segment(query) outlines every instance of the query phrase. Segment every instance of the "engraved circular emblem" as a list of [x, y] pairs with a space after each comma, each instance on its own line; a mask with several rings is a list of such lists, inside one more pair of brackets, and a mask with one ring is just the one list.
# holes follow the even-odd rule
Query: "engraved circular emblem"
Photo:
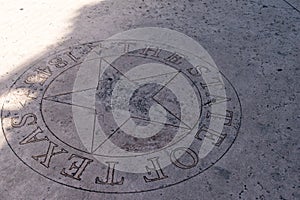
[[22, 74], [12, 86], [2, 107], [1, 114], [2, 127], [8, 144], [19, 159], [30, 168], [45, 177], [58, 183], [82, 190], [107, 193], [129, 193], [142, 192], [160, 189], [180, 183], [198, 175], [209, 168], [222, 158], [232, 145], [237, 136], [241, 121], [241, 107], [238, 96], [233, 86], [220, 71], [212, 59], [202, 46], [190, 38], [178, 32], [160, 28], [139, 28], [119, 33], [103, 41], [89, 43], [71, 47], [39, 61]]

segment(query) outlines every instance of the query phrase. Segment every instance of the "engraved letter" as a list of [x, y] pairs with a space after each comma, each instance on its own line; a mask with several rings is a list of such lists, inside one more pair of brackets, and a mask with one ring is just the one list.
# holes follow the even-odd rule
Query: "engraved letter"
[[51, 141], [49, 141], [49, 144], [48, 149], [46, 154], [36, 155], [38, 156], [33, 156], [31, 157], [37, 161], [39, 161], [39, 158], [44, 158], [44, 160], [40, 162], [43, 165], [47, 168], [49, 168], [49, 165], [51, 160], [54, 155], [57, 155], [63, 153], [69, 153], [64, 149], [62, 148], [58, 151], [54, 152], [55, 148], [59, 146], [57, 145]]
[[40, 85], [44, 85], [44, 84], [48, 78], [52, 75], [52, 73], [49, 67], [50, 66], [48, 66], [44, 68], [40, 68], [35, 71], [36, 73], [37, 74], [28, 76], [26, 80], [25, 79], [25, 83], [29, 84], [40, 83]]
[[22, 145], [30, 143], [33, 143], [43, 141], [47, 140], [45, 141], [48, 141], [49, 140], [47, 136], [42, 137], [44, 138], [39, 138], [36, 136], [40, 133], [43, 133], [43, 131], [40, 127], [36, 127], [38, 128], [36, 129], [30, 134], [21, 141], [20, 140], [19, 144]]
[[55, 67], [60, 68], [62, 68], [68, 65], [68, 63], [65, 59], [64, 61], [61, 57], [56, 57], [52, 59], [49, 61], [50, 66], [51, 65], [55, 65]]
[[120, 45], [124, 47], [123, 52], [124, 53], [128, 53], [130, 49], [130, 45], [134, 44], [135, 43], [123, 42], [119, 42], [119, 46]]
[[[198, 160], [198, 155], [193, 151], [190, 148], [180, 147], [172, 151], [170, 157], [173, 164], [179, 168], [184, 169], [189, 169], [194, 167], [198, 164], [199, 158]], [[177, 159], [176, 152], [178, 151], [182, 151], [186, 153], [185, 155], [189, 155], [192, 159], [193, 160], [192, 163], [183, 163], [183, 161], [180, 161], [178, 157]]]
[[76, 62], [82, 58], [82, 56], [86, 55], [87, 54], [91, 51], [93, 47], [92, 48], [92, 44], [86, 44], [82, 46], [75, 46], [75, 47], [71, 49], [71, 51], [65, 53], [69, 58], [75, 62]]
[[33, 125], [37, 123], [37, 118], [35, 114], [29, 113], [30, 114], [25, 114], [21, 119], [21, 121], [20, 119], [18, 123], [17, 121], [18, 117], [16, 118], [11, 118], [11, 126], [14, 128], [19, 128], [25, 125]]
[[204, 66], [199, 66], [199, 64], [196, 68], [194, 67], [187, 69], [187, 70], [191, 75], [196, 76], [200, 76], [204, 73], [207, 73], [211, 71], [206, 67]]
[[105, 181], [99, 179], [101, 178], [97, 177], [96, 178], [95, 182], [96, 184], [100, 184], [113, 185], [111, 186], [116, 185], [122, 185], [124, 181], [124, 177], [122, 177], [120, 181], [116, 181], [114, 180], [115, 174], [115, 165], [119, 163], [118, 162], [114, 162], [112, 161], [110, 162], [105, 162], [108, 164], [108, 168], [107, 172], [106, 179]]
[[225, 85], [224, 87], [224, 84], [220, 78], [221, 77], [213, 77], [211, 78], [215, 80], [215, 81], [208, 83], [200, 83], [202, 88], [205, 89], [206, 87], [213, 86], [213, 87], [216, 86], [222, 86], [219, 88], [224, 89]]
[[157, 48], [152, 48], [148, 46], [148, 48], [147, 46], [141, 54], [146, 55], [144, 56], [148, 56], [148, 54], [149, 52], [153, 52], [151, 56], [158, 57], [160, 52], [161, 52], [161, 49]]
[[226, 115], [219, 114], [213, 113], [212, 114], [209, 110], [206, 116], [206, 118], [212, 117], [222, 119], [224, 119], [228, 121], [224, 123], [224, 125], [231, 126], [233, 118], [233, 111], [226, 110]]
[[213, 95], [209, 95], [211, 96], [211, 100], [206, 103], [203, 104], [203, 106], [208, 105], [210, 105], [222, 103], [227, 101], [231, 101], [231, 98], [229, 98], [221, 96]]
[[195, 76], [199, 76], [202, 74], [195, 68], [193, 67], [186, 70], [192, 75]]
[[[66, 168], [64, 168], [62, 169], [61, 174], [67, 177], [69, 177], [77, 180], [81, 180], [81, 176], [84, 171], [88, 165], [92, 162], [94, 161], [92, 160], [78, 155], [72, 154], [69, 158], [68, 160], [77, 159], [71, 165], [67, 171]], [[78, 163], [79, 161], [80, 163], [80, 164]]]
[[153, 166], [153, 168], [151, 168], [147, 166], [146, 165], [146, 169], [149, 175], [153, 174], [151, 172], [155, 171], [156, 173], [156, 177], [154, 178], [149, 178], [145, 176], [144, 177], [145, 182], [151, 182], [164, 179], [168, 177], [169, 176], [164, 175], [163, 171], [162, 170], [158, 161], [159, 158], [157, 157], [152, 158], [148, 159], [149, 162], [150, 160]]
[[214, 130], [210, 129], [208, 129], [204, 124], [198, 131], [196, 134], [195, 138], [200, 139], [198, 140], [203, 140], [200, 136], [201, 132], [204, 132], [205, 133], [204, 136], [205, 137], [213, 141], [212, 144], [214, 144], [216, 146], [220, 146], [222, 142], [223, 142], [227, 135], [228, 134], [222, 134]]
[[181, 63], [180, 60], [183, 59], [183, 56], [182, 56], [177, 53], [173, 53], [172, 55], [165, 59], [165, 60], [175, 64], [180, 64]]

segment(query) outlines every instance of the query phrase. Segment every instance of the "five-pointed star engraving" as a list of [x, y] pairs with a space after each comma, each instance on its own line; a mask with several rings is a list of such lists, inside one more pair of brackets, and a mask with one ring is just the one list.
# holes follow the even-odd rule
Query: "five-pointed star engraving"
[[[167, 105], [160, 99], [159, 95], [161, 91], [173, 84], [175, 86], [170, 86], [176, 88], [176, 78], [179, 77], [179, 81], [183, 81], [182, 80], [181, 72], [177, 70], [160, 72], [158, 71], [149, 70], [143, 73], [139, 74], [134, 74], [130, 76], [124, 74], [114, 66], [113, 66], [106, 60], [102, 58], [99, 65], [99, 73], [98, 77], [100, 77], [104, 70], [102, 69], [109, 67], [116, 70], [120, 73], [121, 77], [129, 83], [135, 85], [137, 85], [151, 81], [153, 82], [157, 82], [163, 85], [159, 91], [151, 97], [155, 102], [166, 110], [170, 114], [178, 120], [180, 125], [168, 124], [158, 118], [158, 120], [145, 118], [140, 118], [137, 116], [125, 116], [122, 122], [117, 129], [112, 132], [109, 136], [105, 136], [98, 133], [101, 128], [97, 122], [97, 115], [102, 114], [97, 111], [95, 104], [95, 95], [97, 91], [98, 87], [89, 87], [92, 86], [87, 84], [88, 88], [82, 87], [78, 90], [63, 93], [54, 95], [49, 95], [44, 97], [43, 100], [64, 104], [72, 106], [73, 112], [77, 113], [81, 116], [83, 120], [82, 127], [86, 127], [84, 131], [89, 130], [93, 133], [85, 133], [91, 137], [89, 137], [85, 136], [85, 140], [89, 140], [85, 144], [91, 153], [99, 153], [100, 147], [106, 143], [117, 131], [119, 129], [126, 126], [127, 123], [134, 118], [141, 120], [147, 121], [151, 124], [157, 126], [176, 126], [177, 128], [184, 129], [183, 135], [190, 131], [195, 125], [195, 122], [188, 119], [181, 119], [177, 114], [172, 112], [172, 108]], [[99, 78], [99, 85], [105, 81]], [[89, 122], [85, 121], [90, 118]], [[192, 112], [191, 108], [188, 112]], [[105, 67], [102, 65], [106, 65]], [[90, 128], [88, 129], [88, 125]]]

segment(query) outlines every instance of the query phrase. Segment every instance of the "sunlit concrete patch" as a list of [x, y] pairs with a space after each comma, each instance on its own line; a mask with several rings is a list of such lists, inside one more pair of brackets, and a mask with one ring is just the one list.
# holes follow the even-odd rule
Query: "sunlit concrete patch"
[[[93, 4], [100, 1], [98, 0], [78, 1], [74, 2], [68, 0], [63, 2], [56, 0], [50, 2], [42, 1], [29, 0], [27, 1], [20, 1], [16, 2], [6, 1], [1, 2], [0, 15], [0, 29], [2, 30], [0, 33], [0, 42], [2, 46], [0, 53], [0, 62], [4, 67], [0, 68], [0, 80], [6, 80], [1, 77], [6, 74], [11, 75], [18, 70], [24, 70], [19, 67], [25, 67], [27, 63], [34, 60], [38, 57], [50, 47], [62, 41], [69, 33], [73, 31], [73, 20], [78, 14], [78, 10], [84, 6]], [[55, 17], [53, 17], [53, 13], [55, 13]]]

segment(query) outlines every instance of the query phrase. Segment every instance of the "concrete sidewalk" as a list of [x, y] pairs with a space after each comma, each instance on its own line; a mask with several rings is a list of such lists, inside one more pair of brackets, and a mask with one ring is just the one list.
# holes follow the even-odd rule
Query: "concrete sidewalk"
[[[213, 0], [143, 1], [120, 0], [58, 1], [2, 1], [0, 8], [0, 64], [0, 100], [1, 106], [0, 163], [0, 199], [176, 199], [180, 200], [211, 199], [299, 199], [299, 119], [300, 9], [300, 2], [292, 0], [217, 1]], [[103, 155], [110, 157], [137, 157], [146, 152], [163, 148], [174, 141], [180, 145], [166, 153], [166, 167], [160, 154], [140, 160], [129, 160], [133, 168], [129, 168], [128, 159], [121, 170], [122, 160], [101, 160]], [[214, 117], [222, 122], [222, 131], [215, 133], [204, 123]], [[222, 81], [218, 82], [207, 81], [202, 73], [214, 71]], [[203, 148], [208, 137], [213, 141], [214, 147], [205, 146], [206, 154], [194, 150], [200, 141]], [[219, 95], [223, 92], [227, 99], [212, 98], [212, 87], [220, 85]], [[195, 136], [188, 146], [182, 146], [178, 135]], [[213, 106], [225, 103], [226, 108], [218, 107], [223, 113], [216, 116]], [[103, 64], [102, 72], [84, 71]], [[177, 149], [185, 149], [187, 157], [182, 160]], [[100, 146], [109, 139], [114, 146]], [[155, 26], [162, 29], [148, 29], [138, 30]], [[122, 41], [131, 46], [118, 46]], [[193, 61], [199, 62], [195, 72]], [[92, 131], [92, 138], [88, 138], [87, 131]], [[126, 110], [130, 111], [131, 119], [126, 118], [128, 114]], [[123, 47], [132, 49], [120, 52]], [[76, 122], [76, 114], [81, 120]], [[103, 78], [98, 80], [97, 73]], [[98, 119], [99, 127], [94, 124]], [[152, 135], [151, 130], [159, 134]]]

